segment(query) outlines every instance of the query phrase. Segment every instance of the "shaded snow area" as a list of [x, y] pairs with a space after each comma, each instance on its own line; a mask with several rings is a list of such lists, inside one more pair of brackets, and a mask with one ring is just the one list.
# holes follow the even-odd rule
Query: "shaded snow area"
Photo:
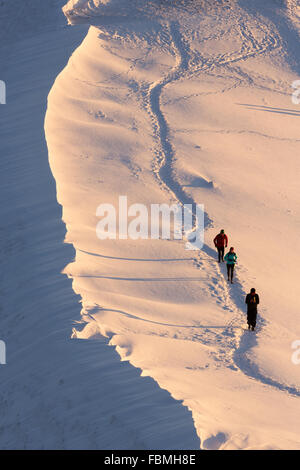
[[[7, 365], [0, 365], [0, 449], [133, 449], [199, 447], [199, 439], [196, 434], [191, 412], [151, 378], [142, 378], [140, 370], [125, 362], [121, 362], [117, 352], [108, 345], [108, 340], [100, 336], [89, 342], [70, 338], [75, 320], [80, 320], [80, 298], [73, 292], [71, 283], [61, 271], [75, 256], [72, 246], [64, 243], [65, 226], [61, 219], [61, 209], [56, 200], [55, 182], [49, 168], [47, 150], [43, 128], [48, 94], [56, 77], [65, 66], [68, 59], [87, 33], [87, 27], [66, 28], [64, 17], [56, 10], [57, 21], [45, 32], [35, 32], [21, 41], [8, 42], [1, 41], [0, 56], [1, 79], [7, 83], [7, 106], [0, 106], [1, 172], [1, 261], [0, 338], [7, 343]], [[49, 2], [49, 17], [52, 13], [53, 2]], [[33, 9], [38, 2], [27, 2]], [[28, 25], [31, 18], [23, 18]]]
[[[292, 357], [292, 344], [300, 339], [298, 282], [300, 256], [297, 250], [300, 219], [299, 195], [300, 107], [292, 98], [293, 82], [300, 79], [299, 4], [292, 0], [150, 0], [72, 0], [65, 2], [29, 0], [26, 9], [14, 8], [0, 1], [0, 21], [6, 29], [1, 30], [0, 79], [7, 83], [7, 105], [0, 107], [0, 137], [4, 147], [1, 163], [1, 261], [0, 336], [7, 344], [7, 366], [0, 366], [1, 408], [0, 448], [200, 449], [299, 449], [300, 397], [300, 366]], [[184, 240], [124, 239], [99, 240], [96, 235], [97, 207], [104, 202], [119, 208], [119, 196], [126, 196], [130, 204], [205, 204], [205, 244], [200, 251], [187, 250]], [[218, 263], [212, 239], [223, 227], [238, 256], [234, 284], [228, 284], [225, 266]], [[261, 299], [256, 332], [247, 331], [244, 298], [253, 286]]]

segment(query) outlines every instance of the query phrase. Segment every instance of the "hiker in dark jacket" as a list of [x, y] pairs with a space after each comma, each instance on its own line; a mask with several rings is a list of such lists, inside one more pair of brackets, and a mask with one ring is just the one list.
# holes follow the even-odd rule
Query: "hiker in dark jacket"
[[233, 247], [231, 247], [229, 252], [226, 254], [225, 259], [225, 260], [227, 264], [227, 269], [228, 281], [230, 280], [232, 284], [233, 282], [233, 278], [234, 268], [237, 261], [237, 256], [235, 252]]
[[256, 325], [257, 313], [257, 306], [259, 303], [259, 297], [254, 288], [252, 288], [250, 292], [246, 297], [245, 302], [247, 305], [247, 318], [248, 328], [250, 331], [250, 328], [254, 331]]
[[223, 229], [220, 232], [213, 240], [218, 252], [218, 262], [224, 261], [224, 255], [225, 247], [229, 246], [228, 245], [228, 238]]

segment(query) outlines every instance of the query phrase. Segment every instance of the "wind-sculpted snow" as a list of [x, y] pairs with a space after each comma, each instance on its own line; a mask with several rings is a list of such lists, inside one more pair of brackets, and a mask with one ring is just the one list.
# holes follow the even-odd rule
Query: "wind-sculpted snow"
[[[51, 167], [57, 183], [58, 197], [67, 226], [67, 240], [75, 246], [76, 258], [65, 270], [73, 280], [73, 288], [82, 298], [83, 329], [74, 330], [74, 337], [90, 339], [100, 334], [108, 336], [122, 358], [139, 367], [191, 409], [202, 448], [299, 448], [299, 389], [298, 370], [291, 360], [291, 344], [300, 334], [296, 320], [299, 306], [296, 282], [299, 276], [299, 256], [291, 247], [296, 246], [299, 221], [298, 183], [299, 161], [298, 109], [291, 102], [291, 84], [296, 78], [287, 42], [291, 9], [278, 7], [279, 22], [275, 13], [270, 14], [272, 2], [252, 2], [252, 8], [241, 8], [242, 1], [112, 1], [108, 2], [69, 2], [63, 10], [71, 23], [84, 21], [92, 25], [85, 40], [73, 55], [51, 91], [46, 119], [46, 131]], [[198, 254], [187, 252], [182, 242], [161, 240], [97, 240], [95, 208], [103, 201], [118, 206], [118, 195], [127, 195], [130, 203], [204, 203], [206, 211], [206, 245]], [[235, 285], [228, 287], [223, 266], [217, 266], [211, 241], [217, 230], [225, 227], [240, 257]], [[254, 285], [261, 295], [260, 320], [257, 337], [245, 330], [244, 295]]]
[[[157, 8], [164, 5], [164, 2], [154, 0], [147, 2], [140, 0], [71, 0], [64, 6], [63, 10], [70, 23], [75, 23], [78, 21], [93, 22], [95, 18], [116, 17], [139, 18], [137, 17], [152, 15], [157, 13]], [[169, 0], [167, 0], [165, 4], [170, 4]]]
[[[74, 294], [70, 280], [60, 272], [75, 257], [75, 250], [64, 242], [65, 226], [61, 219], [61, 209], [56, 200], [55, 183], [50, 171], [43, 127], [47, 96], [55, 78], [86, 34], [87, 27], [63, 28], [55, 22], [50, 31], [38, 31], [40, 24], [27, 28], [35, 18], [26, 16], [26, 12], [36, 12], [35, 21], [39, 16], [37, 6], [43, 5], [44, 16], [58, 15], [58, 10], [52, 12], [53, 0], [10, 2], [17, 6], [24, 6], [22, 20], [13, 22], [26, 37], [11, 44], [10, 36], [5, 37], [5, 50], [0, 43], [0, 71], [9, 88], [8, 104], [1, 106], [0, 129], [2, 149], [1, 160], [1, 233], [0, 256], [1, 265], [0, 366], [1, 425], [0, 449], [170, 449], [199, 447], [199, 441], [194, 428], [191, 412], [166, 391], [161, 389], [153, 379], [140, 377], [141, 371], [128, 363], [122, 363], [116, 351], [108, 345], [109, 340], [98, 336], [95, 341], [86, 342], [70, 338], [72, 326], [80, 314], [80, 298]], [[7, 346], [5, 355], [2, 339]]]
[[238, 0], [71, 0], [64, 6], [63, 10], [70, 23], [75, 24], [79, 22], [83, 22], [91, 24], [106, 24], [107, 19], [112, 19], [120, 21], [144, 19], [146, 18], [150, 20], [175, 20], [197, 14], [205, 14], [210, 11], [213, 12], [217, 9], [221, 13], [220, 7], [226, 10]]

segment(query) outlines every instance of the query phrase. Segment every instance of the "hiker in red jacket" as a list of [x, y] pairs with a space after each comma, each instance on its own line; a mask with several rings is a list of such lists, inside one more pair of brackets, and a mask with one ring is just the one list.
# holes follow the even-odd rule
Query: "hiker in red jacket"
[[217, 247], [218, 255], [218, 261], [220, 264], [221, 260], [224, 262], [224, 255], [225, 247], [229, 246], [228, 245], [228, 238], [223, 229], [222, 229], [218, 235], [214, 238], [214, 242], [216, 249]]

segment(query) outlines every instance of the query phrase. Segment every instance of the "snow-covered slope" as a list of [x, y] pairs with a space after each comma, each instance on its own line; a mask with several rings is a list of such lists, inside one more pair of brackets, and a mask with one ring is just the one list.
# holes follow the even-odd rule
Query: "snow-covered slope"
[[65, 27], [66, 21], [60, 11], [63, 2], [30, 0], [0, 2], [0, 78], [7, 83], [7, 106], [0, 106], [1, 176], [0, 192], [1, 198], [1, 237], [0, 260], [1, 264], [0, 339], [5, 340], [7, 348], [7, 365], [0, 365], [0, 449], [81, 449], [176, 448], [180, 447], [197, 448], [199, 444], [190, 412], [155, 383], [153, 379], [140, 377], [141, 371], [126, 363], [121, 363], [118, 355], [103, 336], [89, 342], [69, 338], [75, 321], [80, 318], [80, 298], [73, 293], [71, 282], [60, 271], [74, 259], [74, 248], [64, 243], [65, 227], [61, 220], [61, 209], [57, 203], [55, 183], [50, 171], [43, 127], [48, 94], [56, 77], [65, 66], [69, 57], [86, 35], [87, 27], [71, 28]]
[[[76, 249], [76, 259], [65, 268], [76, 293], [81, 295], [83, 327], [73, 333], [74, 338], [92, 339], [101, 334], [108, 336], [123, 359], [140, 368], [191, 410], [202, 448], [299, 448], [299, 368], [291, 360], [291, 343], [300, 337], [298, 316], [299, 300], [297, 290], [300, 257], [297, 251], [299, 226], [299, 108], [291, 102], [292, 84], [299, 72], [298, 19], [296, 2], [251, 1], [167, 1], [113, 0], [107, 1], [70, 1], [64, 9], [70, 23], [87, 23], [92, 25], [86, 37], [56, 81], [50, 93], [46, 118], [46, 133], [51, 165], [67, 229], [67, 239]], [[186, 251], [183, 242], [155, 240], [99, 240], [96, 236], [96, 207], [104, 202], [118, 206], [119, 195], [128, 195], [128, 203], [150, 203], [191, 202], [204, 203], [206, 211], [206, 245], [199, 253]], [[225, 228], [238, 254], [237, 281], [231, 288], [226, 284], [224, 268], [217, 265], [211, 239], [220, 228]], [[261, 296], [259, 328], [256, 335], [245, 331], [244, 295], [254, 286]]]

